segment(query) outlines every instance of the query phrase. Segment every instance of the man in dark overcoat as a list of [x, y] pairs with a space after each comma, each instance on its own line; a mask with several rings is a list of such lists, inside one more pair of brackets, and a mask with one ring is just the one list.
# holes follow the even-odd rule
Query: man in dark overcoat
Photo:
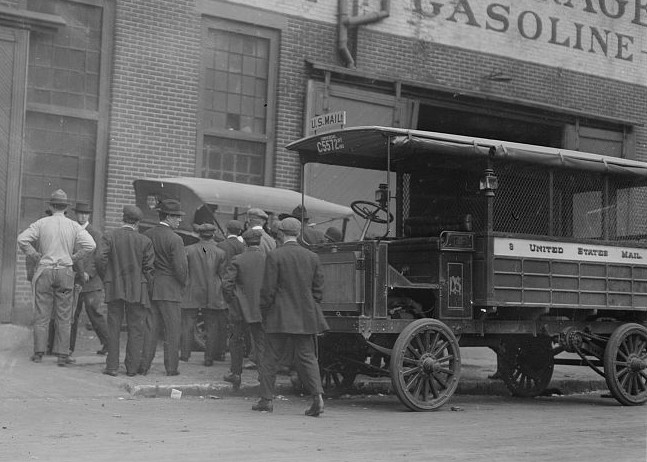
[[160, 329], [160, 317], [163, 323], [165, 336], [164, 347], [164, 363], [167, 376], [180, 375], [178, 370], [181, 329], [181, 304], [186, 283], [188, 270], [187, 258], [182, 239], [174, 230], [178, 228], [182, 220], [183, 212], [179, 201], [172, 199], [166, 199], [161, 202], [159, 209], [160, 224], [143, 233], [152, 241], [155, 254], [155, 269], [151, 293], [152, 308], [146, 324], [144, 350], [144, 372], [147, 373], [154, 358]]
[[96, 353], [102, 355], [107, 353], [107, 327], [106, 314], [102, 311], [103, 293], [103, 282], [97, 271], [96, 261], [100, 253], [101, 238], [102, 234], [90, 224], [89, 220], [92, 210], [89, 204], [85, 202], [77, 202], [74, 210], [77, 222], [91, 235], [97, 246], [95, 251], [78, 261], [75, 266], [76, 275], [75, 282], [80, 289], [71, 327], [70, 346], [70, 355], [74, 352], [76, 343], [78, 326], [80, 315], [84, 307], [89, 320], [101, 344], [101, 349]]
[[199, 310], [202, 310], [206, 335], [206, 345], [204, 355], [204, 366], [212, 366], [214, 359], [224, 355], [226, 347], [227, 333], [226, 327], [227, 319], [227, 313], [222, 294], [221, 281], [225, 270], [226, 252], [219, 247], [213, 239], [217, 227], [210, 223], [194, 225], [195, 231], [200, 235], [200, 241], [186, 247], [188, 266], [188, 280], [182, 305], [182, 325], [181, 360], [188, 361], [192, 350], [193, 336]]
[[324, 233], [308, 225], [309, 221], [309, 216], [306, 208], [299, 205], [292, 212], [292, 216], [297, 219], [302, 223], [302, 229], [303, 239], [300, 234], [298, 237], [298, 242], [303, 245], [312, 245], [326, 242], [324, 235]]
[[245, 245], [241, 236], [244, 226], [242, 222], [238, 220], [229, 220], [226, 225], [227, 235], [226, 239], [218, 243], [218, 247], [225, 251], [227, 256], [226, 267], [231, 261], [234, 256], [240, 254], [245, 250]]
[[264, 348], [264, 337], [262, 325], [262, 317], [260, 309], [260, 291], [262, 286], [265, 263], [265, 255], [260, 248], [261, 234], [260, 230], [249, 229], [242, 234], [247, 247], [243, 253], [234, 257], [225, 274], [222, 287], [224, 297], [228, 304], [231, 329], [231, 338], [230, 342], [231, 362], [230, 372], [223, 379], [233, 384], [236, 389], [240, 387], [242, 371], [246, 331], [250, 332], [257, 365], [261, 362]]
[[107, 318], [108, 334], [106, 367], [102, 373], [116, 377], [119, 365], [120, 343], [120, 334], [123, 317], [125, 311], [127, 327], [127, 340], [125, 361], [126, 373], [131, 376], [144, 372], [142, 353], [144, 344], [144, 327], [148, 312], [151, 308], [149, 296], [149, 285], [152, 280], [154, 268], [154, 252], [151, 240], [138, 232], [137, 228], [143, 216], [143, 212], [136, 206], [128, 205], [123, 208], [123, 226], [103, 236], [98, 264], [99, 272], [104, 282], [106, 303], [108, 304], [108, 314]]
[[323, 411], [322, 387], [315, 347], [316, 335], [329, 329], [320, 307], [323, 294], [324, 278], [319, 258], [317, 254], [301, 246], [296, 242], [302, 225], [297, 219], [290, 217], [281, 221], [277, 230], [284, 245], [267, 254], [260, 303], [266, 340], [264, 354], [261, 364], [261, 400], [251, 408], [258, 411], [272, 411], [276, 374], [279, 368], [280, 358], [292, 356], [304, 386], [313, 397], [312, 405], [305, 413], [309, 416], [319, 416]]

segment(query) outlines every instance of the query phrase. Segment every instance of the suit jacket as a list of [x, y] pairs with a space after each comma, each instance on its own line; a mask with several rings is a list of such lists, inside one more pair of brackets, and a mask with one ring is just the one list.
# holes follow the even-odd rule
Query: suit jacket
[[[316, 244], [325, 243], [324, 233], [319, 230], [313, 228], [306, 225], [303, 229], [303, 241], [305, 241], [305, 245], [312, 245]], [[301, 238], [301, 234], [298, 237], [298, 242], [303, 245]]]
[[225, 251], [227, 256], [226, 265], [230, 263], [233, 257], [241, 253], [245, 250], [245, 244], [241, 242], [238, 238], [234, 237], [229, 237], [224, 240], [218, 243], [218, 247]]
[[[97, 261], [100, 255], [100, 248], [102, 240], [102, 234], [88, 223], [85, 229], [91, 235], [97, 246], [95, 250], [78, 261], [75, 265], [75, 270], [77, 273], [76, 282], [82, 286], [81, 292], [90, 292], [100, 290], [103, 288], [103, 283], [97, 271]], [[86, 283], [83, 279], [83, 274], [85, 271], [89, 275], [89, 279]]]
[[98, 262], [98, 269], [104, 283], [106, 302], [121, 300], [131, 303], [141, 303], [146, 307], [150, 306], [149, 293], [149, 284], [152, 280], [152, 276], [154, 269], [154, 252], [153, 245], [150, 239], [132, 228], [125, 226], [103, 235]]
[[261, 308], [266, 333], [309, 334], [318, 334], [329, 329], [319, 305], [322, 299], [324, 278], [319, 258], [317, 254], [301, 246], [297, 242], [291, 241], [267, 254], [263, 283], [261, 291]]
[[221, 282], [225, 270], [226, 258], [226, 252], [220, 248], [213, 240], [202, 240], [186, 247], [188, 266], [188, 282], [184, 293], [183, 308], [201, 308], [222, 310], [226, 308], [223, 300]]
[[244, 253], [235, 256], [228, 267], [223, 280], [222, 288], [224, 297], [228, 304], [230, 318], [234, 321], [244, 321], [248, 323], [262, 322], [260, 306], [260, 294], [263, 278], [266, 257], [259, 246], [251, 246], [246, 249]]
[[168, 226], [160, 224], [143, 233], [152, 241], [155, 254], [155, 271], [152, 286], [152, 301], [159, 300], [179, 302], [183, 301], [183, 290], [186, 284], [188, 270], [188, 266], [186, 254], [183, 244], [182, 238], [178, 235]]

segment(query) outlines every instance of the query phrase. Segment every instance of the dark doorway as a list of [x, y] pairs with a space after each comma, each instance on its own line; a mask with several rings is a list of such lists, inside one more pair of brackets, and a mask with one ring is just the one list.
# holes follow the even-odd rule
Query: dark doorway
[[554, 147], [562, 147], [562, 127], [533, 121], [514, 119], [513, 116], [503, 117], [494, 116], [490, 114], [443, 108], [426, 105], [420, 105], [417, 129], [422, 130], [474, 137]]

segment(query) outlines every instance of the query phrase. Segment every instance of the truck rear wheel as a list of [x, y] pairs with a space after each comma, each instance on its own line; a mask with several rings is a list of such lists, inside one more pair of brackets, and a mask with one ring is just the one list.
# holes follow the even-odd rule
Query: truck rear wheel
[[605, 348], [604, 359], [605, 379], [612, 395], [617, 401], [626, 406], [643, 405], [647, 400], [647, 328], [639, 324], [629, 323], [617, 328], [612, 334]]
[[550, 339], [536, 338], [503, 341], [497, 357], [499, 363], [498, 368], [500, 376], [513, 396], [522, 397], [534, 397], [540, 395], [549, 385], [554, 369], [554, 357]]
[[390, 371], [393, 388], [401, 402], [413, 411], [428, 411], [437, 409], [446, 403], [456, 390], [459, 381], [461, 362], [459, 344], [451, 329], [441, 322], [434, 319], [419, 319], [406, 326], [404, 330], [400, 333], [393, 348], [390, 363]]

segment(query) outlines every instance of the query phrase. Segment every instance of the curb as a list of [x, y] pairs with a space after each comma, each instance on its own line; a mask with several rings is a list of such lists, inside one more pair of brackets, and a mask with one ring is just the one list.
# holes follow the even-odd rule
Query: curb
[[[166, 385], [137, 385], [126, 383], [122, 387], [133, 396], [146, 397], [171, 397], [172, 390], [178, 390], [185, 396], [203, 396], [217, 399], [230, 396], [235, 397], [258, 397], [259, 384], [243, 384], [239, 390], [234, 390], [231, 384], [215, 382], [213, 383]], [[607, 386], [604, 380], [564, 380], [551, 383], [547, 391], [554, 391], [546, 394], [566, 395], [607, 390]], [[462, 395], [480, 395], [511, 396], [504, 382], [491, 380], [487, 381], [469, 380], [460, 382], [455, 394]], [[393, 394], [390, 381], [358, 381], [352, 390], [346, 391], [345, 394], [382, 394], [389, 395]], [[293, 395], [297, 393], [290, 383], [277, 383], [275, 390], [277, 395]]]

